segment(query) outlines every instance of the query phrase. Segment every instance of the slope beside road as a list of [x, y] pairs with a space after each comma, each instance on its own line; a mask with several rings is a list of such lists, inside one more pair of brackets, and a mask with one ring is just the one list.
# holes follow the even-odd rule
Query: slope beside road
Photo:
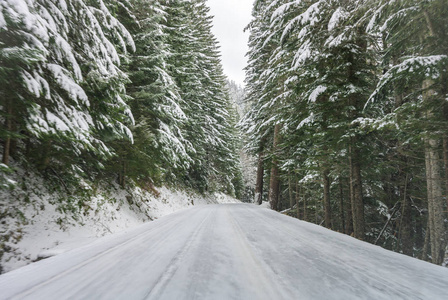
[[0, 276], [0, 299], [240, 299], [447, 299], [448, 273], [447, 269], [382, 249], [321, 227], [294, 219], [269, 210], [246, 204], [228, 204], [196, 207], [170, 215], [127, 232], [107, 237], [89, 245], [27, 266]]

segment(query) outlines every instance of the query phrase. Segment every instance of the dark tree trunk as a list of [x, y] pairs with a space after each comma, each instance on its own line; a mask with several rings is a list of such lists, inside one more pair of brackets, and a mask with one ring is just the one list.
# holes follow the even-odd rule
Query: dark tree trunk
[[413, 256], [413, 251], [412, 228], [412, 209], [409, 197], [406, 195], [403, 199], [402, 211], [400, 231], [400, 236], [402, 244], [402, 248], [403, 254], [410, 255], [408, 256]]
[[[442, 169], [440, 160], [439, 149], [440, 140], [433, 137], [425, 137], [425, 154], [426, 176], [427, 184], [428, 204], [429, 226], [432, 262], [439, 265], [443, 262], [445, 254], [447, 242], [447, 233], [445, 229], [443, 206], [444, 206], [442, 182], [441, 173], [442, 175]], [[430, 103], [435, 101], [440, 94], [446, 90], [446, 83], [442, 83], [441, 90], [435, 90], [434, 81], [432, 78], [428, 78], [423, 81], [422, 87], [423, 89], [423, 102]], [[424, 15], [428, 29], [428, 35], [435, 40], [436, 35], [435, 28], [432, 22], [433, 20], [428, 11], [424, 9]], [[428, 108], [427, 115], [427, 119], [431, 122], [433, 115], [432, 110]], [[432, 45], [425, 45], [429, 47]]]
[[448, 206], [448, 137], [444, 137], [443, 140], [443, 156], [444, 166], [445, 184], [445, 188], [446, 202], [447, 208]]
[[400, 194], [402, 197], [401, 215], [400, 230], [400, 237], [402, 245], [402, 250], [405, 255], [413, 256], [413, 252], [412, 229], [412, 211], [411, 202], [407, 193], [408, 175], [406, 175], [405, 178], [404, 187], [400, 189]]
[[349, 195], [350, 193], [349, 201], [346, 202], [346, 222], [345, 229], [346, 229], [345, 233], [348, 235], [353, 235], [354, 230], [353, 225], [353, 217], [351, 200], [353, 197], [351, 180], [349, 178], [348, 182], [349, 188]]
[[340, 200], [339, 206], [340, 222], [341, 226], [340, 228], [341, 232], [346, 233], [345, 217], [344, 212], [344, 199], [343, 186], [341, 178], [339, 176], [339, 182]]
[[279, 208], [279, 191], [280, 185], [278, 177], [278, 169], [277, 162], [275, 162], [274, 165], [271, 170], [270, 183], [269, 196], [269, 200], [271, 207], [271, 209], [276, 210], [280, 209]]
[[329, 171], [330, 170], [326, 169], [323, 172], [323, 185], [324, 187], [323, 196], [325, 220], [325, 227], [332, 229], [331, 218], [331, 213], [330, 192], [330, 184]]
[[439, 265], [443, 262], [445, 250], [445, 234], [443, 212], [443, 203], [442, 182], [440, 177], [441, 171], [439, 154], [437, 150], [437, 140], [426, 138], [425, 144], [426, 146], [425, 153], [427, 186], [428, 202], [428, 211], [430, 235], [431, 250], [432, 262]]
[[[446, 245], [446, 234], [444, 220], [443, 203], [444, 205], [442, 182], [441, 176], [442, 172], [441, 160], [439, 152], [440, 141], [432, 137], [425, 137], [425, 157], [426, 175], [427, 187], [428, 209], [430, 236], [432, 263], [440, 265], [442, 263], [445, 255]], [[432, 101], [437, 92], [431, 89], [434, 83], [431, 79], [429, 79], [424, 81], [423, 86], [423, 100], [427, 102]], [[427, 111], [427, 119], [431, 120], [433, 116], [432, 110]]]
[[290, 205], [288, 206], [292, 209], [293, 208], [296, 201], [294, 195], [292, 183], [291, 175], [289, 172], [288, 177], [288, 183], [289, 199]]
[[354, 237], [363, 240], [365, 231], [364, 216], [364, 207], [362, 191], [361, 169], [360, 164], [359, 150], [352, 145], [356, 145], [356, 138], [352, 138], [352, 144], [350, 147], [350, 179], [352, 194], [351, 204], [352, 208], [353, 223], [354, 233]]
[[272, 164], [271, 172], [270, 177], [269, 200], [272, 210], [278, 210], [280, 186], [279, 178], [278, 161], [277, 157], [278, 153], [278, 146], [280, 138], [280, 134], [281, 124], [275, 124], [274, 134], [273, 149], [274, 156]]
[[255, 203], [259, 204], [260, 206], [262, 203], [263, 186], [264, 168], [264, 157], [263, 152], [260, 152], [259, 155], [258, 159], [257, 174], [256, 184], [255, 191], [255, 200], [254, 198]]
[[299, 203], [300, 201], [300, 190], [298, 181], [296, 178], [295, 189], [295, 197], [297, 209], [297, 218], [300, 219], [301, 219], [301, 215]]
[[[353, 136], [350, 140], [349, 149], [350, 178], [351, 194], [351, 200], [353, 224], [353, 237], [363, 240], [365, 236], [364, 207], [362, 191], [361, 164], [360, 152], [358, 143], [359, 141], [359, 136], [353, 132]], [[349, 119], [354, 120], [358, 118], [363, 108], [360, 100], [362, 96], [358, 94], [351, 94], [348, 99], [348, 105], [354, 108], [349, 112]], [[355, 82], [360, 79], [357, 73], [358, 71], [356, 67], [356, 56], [353, 52], [348, 54], [350, 55], [348, 61], [350, 65], [347, 76], [347, 80], [350, 82]], [[367, 51], [367, 41], [363, 37], [365, 33], [365, 29], [361, 26], [357, 26], [357, 34], [356, 43], [361, 53]]]
[[306, 192], [304, 191], [302, 192], [303, 206], [303, 220], [305, 221], [309, 221], [308, 218], [308, 213], [306, 197]]
[[[443, 140], [443, 158], [444, 162], [445, 190], [445, 195], [446, 207], [448, 210], [448, 137], [444, 137]], [[443, 261], [446, 262], [448, 259], [448, 233], [445, 225], [446, 232], [445, 230], [445, 244], [446, 249]], [[447, 218], [447, 214], [445, 213], [444, 212], [444, 216], [445, 220]], [[447, 116], [447, 114], [444, 115]]]

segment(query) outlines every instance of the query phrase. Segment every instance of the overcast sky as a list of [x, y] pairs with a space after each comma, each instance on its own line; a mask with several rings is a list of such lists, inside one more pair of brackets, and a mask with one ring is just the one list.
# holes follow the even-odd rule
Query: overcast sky
[[242, 85], [244, 80], [244, 73], [243, 69], [246, 65], [247, 61], [245, 55], [248, 50], [247, 44], [248, 38], [248, 32], [244, 33], [243, 29], [247, 26], [251, 19], [251, 13], [253, 0], [208, 0], [208, 4], [214, 17], [214, 22], [213, 32], [220, 44], [224, 71], [228, 78]]

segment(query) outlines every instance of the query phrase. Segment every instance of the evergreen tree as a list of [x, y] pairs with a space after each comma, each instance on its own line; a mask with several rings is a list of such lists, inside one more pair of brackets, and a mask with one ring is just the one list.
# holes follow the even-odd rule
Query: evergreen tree
[[112, 138], [133, 138], [125, 123], [132, 122], [132, 114], [123, 99], [125, 82], [128, 77], [119, 69], [120, 61], [119, 52], [125, 54], [129, 48], [133, 49], [133, 41], [128, 31], [114, 17], [102, 1], [85, 2], [80, 0], [67, 3], [63, 1], [55, 4], [51, 1], [42, 1], [22, 3], [10, 1], [2, 2], [2, 30], [1, 34], [2, 78], [2, 88], [12, 83], [17, 88], [1, 91], [6, 101], [3, 110], [7, 125], [4, 153], [5, 163], [12, 149], [12, 139], [20, 133], [20, 137], [27, 136], [25, 140], [28, 153], [35, 152], [39, 155], [28, 155], [27, 159], [33, 160], [40, 169], [57, 169], [61, 172], [69, 172], [77, 173], [82, 169], [86, 170], [86, 152], [103, 159], [112, 154], [105, 141]]
[[[377, 88], [371, 97], [372, 106], [386, 103], [391, 97], [394, 101], [394, 111], [386, 115], [390, 120], [392, 115], [396, 121], [396, 126], [400, 129], [402, 140], [414, 142], [413, 151], [420, 149], [421, 140], [424, 142], [424, 149], [428, 214], [428, 230], [430, 235], [431, 255], [433, 262], [439, 264], [443, 262], [447, 239], [443, 211], [446, 203], [443, 199], [443, 190], [448, 190], [448, 186], [443, 181], [443, 177], [448, 178], [447, 168], [448, 146], [444, 132], [447, 125], [445, 99], [447, 94], [446, 73], [448, 47], [446, 41], [447, 23], [442, 21], [448, 17], [448, 12], [443, 1], [401, 1], [397, 3], [380, 2], [370, 22], [372, 30], [376, 30], [383, 34], [385, 47], [384, 60], [387, 72], [382, 76]], [[411, 209], [410, 199], [403, 198], [403, 216], [409, 220], [409, 213]], [[409, 228], [404, 240], [409, 245], [404, 248], [411, 249], [409, 242], [411, 233]], [[423, 156], [423, 150], [413, 155]], [[400, 145], [406, 145], [401, 140]], [[407, 250], [408, 254], [413, 251]]]
[[167, 3], [167, 19], [166, 24], [169, 34], [168, 43], [173, 51], [168, 62], [184, 103], [181, 107], [187, 116], [187, 121], [185, 126], [186, 138], [191, 144], [188, 152], [193, 161], [186, 176], [191, 185], [202, 191], [220, 189], [231, 191], [234, 187], [235, 180], [240, 181], [241, 179], [235, 145], [234, 117], [229, 113], [230, 103], [225, 78], [221, 67], [217, 43], [211, 32], [211, 18], [208, 14], [209, 9], [203, 0], [189, 2], [173, 1]]
[[179, 90], [173, 78], [169, 72], [170, 67], [167, 62], [171, 53], [167, 43], [167, 34], [164, 22], [167, 15], [165, 8], [159, 1], [142, 1], [136, 0], [132, 2], [132, 14], [136, 18], [128, 18], [127, 25], [133, 35], [136, 46], [136, 51], [130, 58], [127, 68], [130, 80], [127, 89], [132, 98], [130, 105], [135, 118], [135, 126], [131, 127], [136, 141], [133, 145], [125, 141], [116, 142], [115, 149], [119, 154], [115, 159], [115, 163], [112, 167], [120, 174], [120, 183], [124, 185], [125, 175], [131, 176], [133, 179], [149, 181], [158, 184], [169, 181], [174, 182], [178, 173], [182, 174], [188, 167], [191, 160], [187, 153], [188, 142], [184, 137], [183, 127], [187, 117], [181, 108], [183, 100], [179, 94]]
[[[254, 5], [254, 19], [247, 28], [251, 29], [249, 60], [247, 69], [248, 99], [253, 104], [241, 125], [249, 136], [249, 150], [259, 155], [257, 194], [262, 194], [262, 177], [272, 177], [277, 175], [263, 176], [266, 162], [278, 163], [282, 181], [281, 195], [289, 197], [289, 207], [297, 206], [296, 215], [306, 220], [315, 222], [376, 243], [381, 240], [382, 246], [416, 256], [420, 251], [425, 259], [429, 248], [434, 262], [441, 264], [446, 246], [446, 231], [443, 222], [446, 203], [442, 196], [448, 188], [448, 140], [444, 134], [446, 125], [446, 31], [446, 10], [441, 1], [282, 1], [256, 1]], [[282, 130], [273, 135], [274, 124], [282, 124]], [[370, 225], [385, 220], [384, 228]], [[429, 213], [427, 217], [422, 213], [426, 205]], [[278, 147], [282, 152], [275, 151], [271, 146]], [[427, 229], [423, 230], [426, 219], [428, 223]], [[281, 131], [281, 141], [276, 140]]]

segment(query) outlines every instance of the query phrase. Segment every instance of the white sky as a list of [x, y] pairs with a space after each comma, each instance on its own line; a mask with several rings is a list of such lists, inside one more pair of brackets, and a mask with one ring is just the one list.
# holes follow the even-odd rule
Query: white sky
[[248, 32], [244, 33], [243, 29], [247, 26], [251, 19], [251, 15], [253, 0], [208, 0], [208, 4], [211, 10], [210, 12], [214, 17], [212, 30], [219, 42], [221, 47], [222, 60], [224, 72], [229, 79], [243, 85], [245, 74], [243, 68], [246, 66], [247, 60], [245, 56], [248, 50], [247, 42], [248, 40]]

